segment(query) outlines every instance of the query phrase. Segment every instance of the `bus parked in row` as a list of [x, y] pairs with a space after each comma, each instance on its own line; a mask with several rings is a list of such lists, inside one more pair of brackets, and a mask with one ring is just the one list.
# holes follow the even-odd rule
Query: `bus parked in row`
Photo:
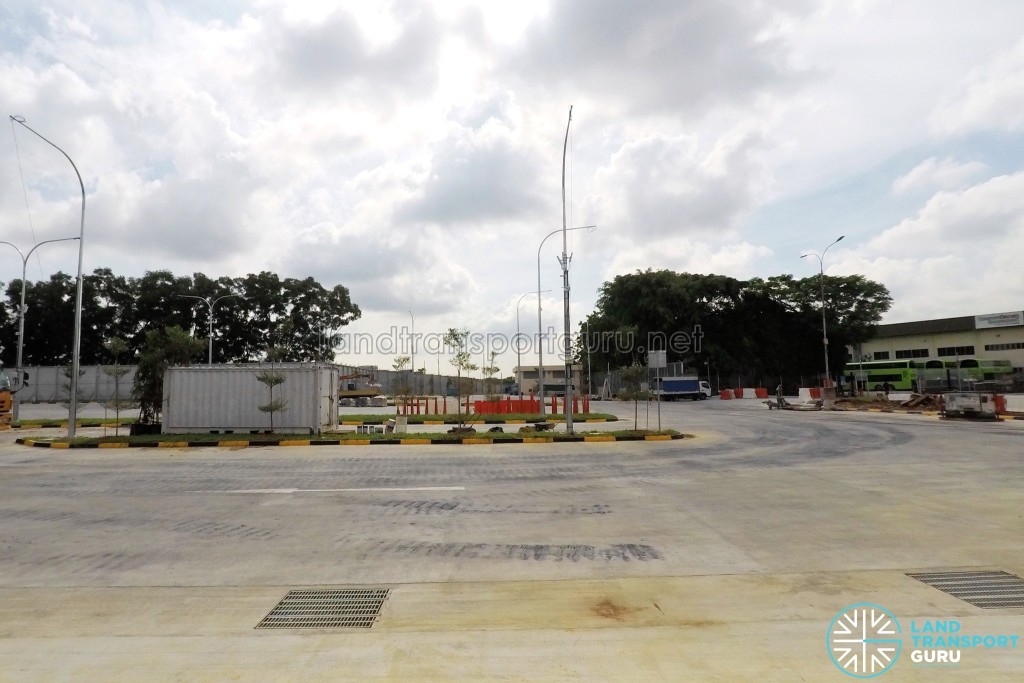
[[849, 362], [845, 365], [844, 374], [847, 385], [862, 390], [884, 391], [888, 390], [936, 393], [950, 390], [987, 388], [1010, 383], [1013, 373], [1011, 361], [976, 358], [967, 358], [959, 361], [933, 359], [927, 360], [912, 360]]

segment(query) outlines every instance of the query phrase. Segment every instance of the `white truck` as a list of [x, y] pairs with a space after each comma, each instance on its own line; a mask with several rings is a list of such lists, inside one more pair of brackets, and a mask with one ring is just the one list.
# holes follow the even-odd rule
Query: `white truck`
[[679, 399], [704, 400], [712, 396], [712, 391], [708, 381], [702, 380], [695, 376], [668, 376], [660, 378], [656, 381], [655, 395], [659, 395], [661, 400], [670, 401]]

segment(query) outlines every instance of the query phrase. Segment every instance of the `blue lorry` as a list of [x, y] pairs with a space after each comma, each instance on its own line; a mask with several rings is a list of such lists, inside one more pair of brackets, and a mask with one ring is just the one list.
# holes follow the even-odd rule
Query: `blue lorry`
[[655, 394], [660, 396], [661, 400], [669, 401], [678, 399], [705, 400], [713, 394], [708, 381], [702, 380], [695, 376], [669, 376], [660, 378]]

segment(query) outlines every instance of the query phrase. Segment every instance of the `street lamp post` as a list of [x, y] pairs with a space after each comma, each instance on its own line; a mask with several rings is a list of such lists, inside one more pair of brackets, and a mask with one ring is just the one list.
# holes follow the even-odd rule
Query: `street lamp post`
[[844, 239], [845, 235], [841, 235], [833, 242], [826, 247], [820, 255], [815, 252], [809, 252], [801, 255], [801, 258], [814, 255], [819, 261], [820, 283], [820, 291], [822, 315], [823, 335], [823, 342], [825, 366], [825, 380], [824, 384], [826, 388], [831, 381], [829, 366], [827, 329], [826, 324], [826, 317], [823, 264], [825, 255], [829, 248]]
[[[519, 299], [517, 303], [516, 319], [517, 323], [516, 330], [516, 340], [515, 340], [517, 356], [517, 367], [522, 373], [521, 350], [520, 314], [520, 307], [524, 298], [531, 295], [538, 295], [538, 292], [531, 291], [523, 294]], [[519, 382], [520, 397], [522, 394], [522, 389], [521, 382]], [[552, 290], [544, 290], [544, 293], [550, 292]]]
[[[540, 257], [542, 248], [544, 244], [550, 237], [563, 232], [563, 228], [551, 232], [543, 238], [538, 248], [537, 263], [537, 286], [538, 308], [538, 350], [539, 356], [538, 377], [539, 387], [540, 415], [543, 416], [545, 411], [544, 400], [543, 363], [543, 343], [544, 337], [543, 332], [542, 313], [541, 266]], [[596, 229], [597, 225], [591, 225], [587, 226], [580, 226], [566, 229], [569, 231], [585, 229], [591, 231]]]
[[18, 341], [16, 360], [16, 375], [18, 379], [18, 391], [14, 394], [13, 415], [14, 422], [19, 420], [20, 390], [24, 386], [22, 369], [23, 351], [24, 322], [26, 310], [27, 268], [27, 262], [32, 253], [43, 244], [65, 241], [77, 240], [79, 237], [70, 237], [42, 241], [36, 244], [25, 254], [13, 243], [0, 240], [0, 244], [7, 244], [16, 250], [22, 258], [23, 268], [21, 282], [21, 292], [19, 312]]
[[411, 369], [412, 373], [411, 377], [412, 391], [415, 397], [417, 394], [415, 384], [415, 375], [416, 371], [415, 366], [415, 318], [411, 310], [409, 312], [411, 320]]
[[179, 297], [196, 299], [204, 302], [209, 307], [208, 334], [209, 343], [208, 350], [208, 366], [212, 366], [213, 352], [213, 313], [215, 305], [220, 301], [227, 298], [236, 297], [245, 298], [238, 294], [227, 294], [212, 300], [208, 297], [202, 297], [194, 295], [178, 295]]
[[78, 403], [77, 399], [80, 359], [81, 325], [83, 289], [82, 271], [84, 246], [84, 225], [86, 198], [83, 181], [76, 165], [65, 151], [27, 125], [23, 116], [9, 115], [10, 120], [16, 122], [59, 151], [71, 164], [79, 181], [82, 199], [80, 225], [79, 249], [75, 311], [72, 362], [72, 375], [70, 379], [70, 386], [68, 432], [68, 437], [73, 438], [76, 433]]

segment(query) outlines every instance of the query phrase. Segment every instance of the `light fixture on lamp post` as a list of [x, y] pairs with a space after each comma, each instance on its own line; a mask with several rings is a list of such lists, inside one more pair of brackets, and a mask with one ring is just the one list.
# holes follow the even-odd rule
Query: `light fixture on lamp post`
[[539, 356], [538, 377], [539, 389], [540, 415], [544, 415], [545, 408], [544, 403], [543, 358], [543, 341], [544, 339], [542, 317], [541, 276], [541, 264], [540, 259], [541, 251], [545, 242], [551, 237], [561, 233], [565, 230], [570, 231], [587, 229], [585, 230], [592, 231], [597, 229], [597, 225], [589, 225], [563, 229], [554, 230], [544, 237], [538, 248], [537, 263], [537, 286], [538, 308], [538, 350]]
[[820, 285], [820, 294], [822, 314], [823, 338], [823, 342], [825, 366], [825, 375], [824, 386], [826, 389], [831, 382], [829, 366], [827, 329], [826, 322], [826, 311], [823, 264], [825, 255], [830, 247], [843, 240], [845, 236], [841, 235], [833, 242], [826, 247], [820, 255], [815, 252], [809, 252], [801, 255], [801, 259], [810, 256], [815, 256], [819, 261]]
[[176, 295], [182, 298], [187, 298], [196, 299], [204, 302], [209, 307], [208, 332], [209, 345], [208, 348], [208, 366], [212, 366], [213, 354], [213, 314], [215, 305], [220, 301], [227, 298], [236, 297], [246, 298], [242, 295], [238, 294], [227, 294], [212, 300], [208, 297], [203, 297], [195, 295], [179, 295]]
[[9, 115], [10, 120], [19, 124], [56, 149], [71, 163], [80, 184], [82, 202], [81, 207], [79, 246], [73, 341], [72, 363], [70, 385], [68, 431], [68, 437], [73, 438], [76, 433], [78, 403], [77, 399], [80, 359], [82, 303], [83, 293], [83, 281], [82, 274], [84, 243], [84, 225], [86, 198], [83, 181], [77, 167], [67, 153], [55, 144], [27, 125], [23, 116]]
[[13, 420], [17, 422], [19, 418], [20, 396], [20, 389], [24, 387], [22, 367], [23, 353], [24, 322], [26, 310], [27, 268], [27, 262], [32, 253], [43, 244], [65, 241], [78, 240], [78, 237], [68, 237], [41, 241], [33, 246], [27, 254], [23, 254], [20, 248], [10, 242], [0, 240], [0, 244], [5, 244], [15, 249], [22, 258], [23, 265], [21, 283], [21, 292], [19, 312], [18, 341], [16, 359], [16, 375], [18, 379], [18, 391], [14, 394], [13, 413]]

